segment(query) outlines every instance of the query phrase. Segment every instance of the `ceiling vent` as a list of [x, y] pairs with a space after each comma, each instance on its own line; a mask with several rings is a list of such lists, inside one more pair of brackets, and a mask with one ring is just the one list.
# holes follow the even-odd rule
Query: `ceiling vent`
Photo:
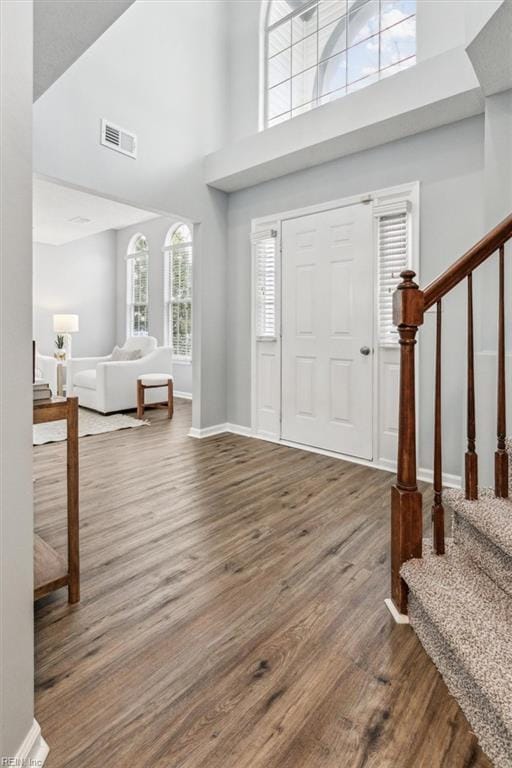
[[102, 145], [136, 159], [137, 153], [137, 139], [136, 135], [120, 127], [105, 119], [101, 120], [101, 137], [100, 142]]

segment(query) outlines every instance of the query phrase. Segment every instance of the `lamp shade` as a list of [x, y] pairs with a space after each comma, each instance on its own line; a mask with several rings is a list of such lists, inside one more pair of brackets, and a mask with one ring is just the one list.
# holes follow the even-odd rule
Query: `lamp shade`
[[55, 314], [53, 317], [53, 328], [55, 333], [73, 333], [79, 331], [79, 316], [75, 314]]

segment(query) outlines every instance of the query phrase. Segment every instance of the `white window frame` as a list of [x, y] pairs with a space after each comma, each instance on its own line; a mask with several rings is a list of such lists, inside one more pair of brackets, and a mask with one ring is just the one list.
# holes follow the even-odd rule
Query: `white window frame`
[[[126, 333], [127, 337], [138, 336], [145, 336], [149, 335], [149, 247], [144, 248], [146, 249], [135, 251], [136, 242], [142, 237], [147, 241], [146, 235], [139, 232], [131, 238], [125, 258], [126, 262]], [[134, 306], [133, 299], [133, 260], [145, 254], [147, 263], [147, 297], [145, 306], [147, 319], [147, 328], [145, 332], [139, 333], [135, 332], [133, 324], [133, 310]]]
[[[193, 268], [194, 256], [193, 233], [192, 225], [185, 221], [180, 221], [172, 226], [167, 233], [164, 246], [162, 249], [164, 256], [164, 338], [167, 345], [172, 347], [173, 343], [173, 335], [171, 331], [172, 313], [172, 308], [174, 304], [190, 304], [191, 330], [191, 351], [190, 355], [179, 355], [173, 351], [173, 359], [177, 361], [189, 363], [192, 363], [193, 335]], [[179, 300], [173, 299], [170, 290], [170, 276], [172, 273], [171, 260], [174, 254], [175, 249], [180, 247], [190, 247], [191, 252], [190, 289], [190, 299], [183, 299]], [[178, 246], [172, 244], [172, 239], [177, 230], [183, 226], [190, 231], [190, 240], [182, 243]]]
[[[346, 78], [345, 85], [331, 93], [321, 94], [317, 92], [308, 103], [292, 107], [291, 82], [293, 75], [291, 61], [290, 65], [290, 77], [283, 79], [282, 84], [290, 80], [290, 108], [281, 114], [288, 116], [274, 124], [279, 124], [305, 112], [309, 108], [314, 109], [330, 101], [335, 100], [372, 83], [415, 64], [417, 59], [417, 31], [415, 38], [415, 54], [381, 68], [381, 37], [382, 33], [411, 18], [417, 19], [417, 0], [414, 13], [387, 27], [379, 30], [365, 40], [378, 38], [379, 52], [378, 70], [349, 84]], [[271, 127], [270, 121], [279, 118], [280, 114], [270, 118], [268, 112], [268, 97], [269, 91], [268, 82], [269, 60], [269, 34], [280, 26], [300, 16], [317, 5], [324, 0], [309, 0], [280, 19], [272, 24], [269, 23], [272, 0], [265, 0], [262, 4], [260, 20], [260, 100], [259, 129], [264, 130]], [[335, 53], [321, 60], [318, 48], [318, 38], [320, 30], [317, 11], [317, 25], [316, 32], [309, 33], [306, 37], [317, 36], [317, 50], [316, 63], [305, 70], [316, 68], [315, 82], [318, 91], [318, 82], [320, 66], [320, 61], [326, 62], [339, 54]], [[366, 41], [359, 40], [351, 46], [346, 47], [345, 52]], [[284, 51], [291, 50], [294, 41], [290, 39], [290, 46], [285, 47], [278, 55]], [[379, 9], [379, 18], [382, 13]], [[303, 74], [297, 71], [296, 75]], [[339, 20], [345, 17], [341, 15]]]

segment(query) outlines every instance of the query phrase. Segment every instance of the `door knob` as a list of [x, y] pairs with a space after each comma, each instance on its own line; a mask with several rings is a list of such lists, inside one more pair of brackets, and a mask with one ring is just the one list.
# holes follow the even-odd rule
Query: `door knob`
[[365, 356], [367, 356], [369, 355], [371, 351], [369, 347], [367, 346], [362, 346], [360, 349], [360, 353]]

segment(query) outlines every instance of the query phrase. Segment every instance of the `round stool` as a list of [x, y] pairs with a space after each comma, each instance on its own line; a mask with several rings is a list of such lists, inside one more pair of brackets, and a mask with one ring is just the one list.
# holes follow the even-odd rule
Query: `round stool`
[[[168, 418], [171, 419], [173, 415], [173, 376], [169, 374], [150, 373], [139, 376], [137, 382], [137, 418], [142, 420], [145, 408], [160, 407], [167, 407], [168, 411]], [[146, 389], [161, 388], [168, 387], [168, 397], [167, 401], [155, 403], [145, 403], [145, 393]]]

